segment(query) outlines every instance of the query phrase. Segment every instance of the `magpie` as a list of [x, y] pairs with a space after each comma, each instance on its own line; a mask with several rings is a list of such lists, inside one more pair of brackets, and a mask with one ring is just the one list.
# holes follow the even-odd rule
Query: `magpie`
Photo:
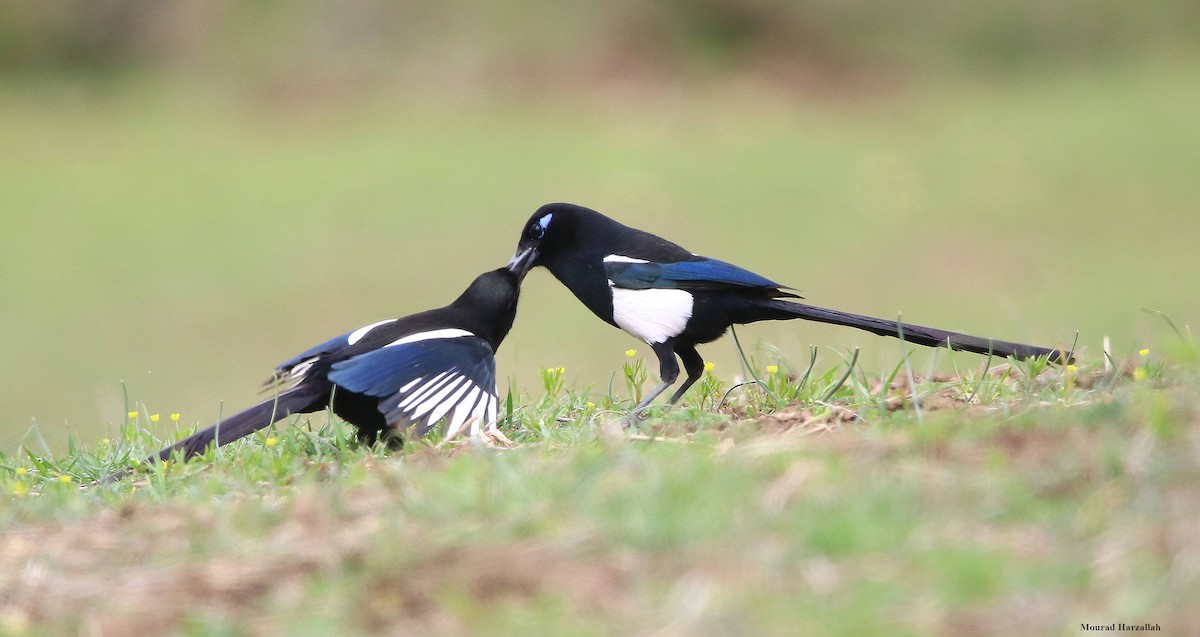
[[[479, 275], [458, 298], [445, 307], [373, 323], [326, 341], [279, 364], [264, 386], [276, 392], [274, 396], [161, 450], [147, 462], [166, 461], [178, 453], [185, 459], [203, 452], [211, 443], [219, 446], [235, 441], [293, 414], [315, 412], [330, 406], [333, 412], [356, 427], [358, 440], [370, 446], [381, 439], [393, 444], [402, 442], [405, 436], [423, 437], [442, 421], [446, 439], [468, 430], [471, 435], [496, 427], [498, 408], [494, 354], [515, 321], [521, 276], [506, 267]], [[119, 479], [128, 473], [128, 468], [106, 477], [105, 482]]]
[[636, 415], [679, 378], [679, 357], [687, 376], [668, 402], [673, 405], [701, 376], [705, 362], [695, 346], [718, 339], [732, 325], [768, 320], [803, 319], [852, 327], [918, 344], [1020, 359], [1044, 357], [1057, 362], [1071, 362], [1071, 352], [985, 338], [813, 306], [790, 300], [803, 298], [786, 290], [792, 289], [730, 263], [697, 255], [661, 237], [620, 223], [592, 209], [568, 203], [550, 203], [539, 208], [525, 224], [509, 268], [522, 278], [533, 267], [544, 266], [599, 318], [649, 344], [658, 359], [661, 383], [632, 410]]

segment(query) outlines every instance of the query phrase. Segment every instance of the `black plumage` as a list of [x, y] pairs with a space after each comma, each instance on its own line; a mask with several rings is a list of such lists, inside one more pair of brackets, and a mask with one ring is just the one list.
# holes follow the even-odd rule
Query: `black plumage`
[[[341, 418], [355, 425], [360, 442], [370, 445], [382, 439], [398, 443], [406, 436], [424, 436], [442, 422], [447, 436], [495, 425], [498, 409], [494, 354], [514, 323], [518, 300], [520, 277], [506, 267], [480, 275], [456, 300], [446, 306], [395, 319], [375, 323], [326, 341], [280, 364], [266, 384], [274, 396], [161, 450], [148, 460], [166, 460], [176, 455], [186, 458], [201, 453], [212, 444], [220, 446], [246, 436], [292, 414], [315, 412], [328, 407]], [[110, 475], [107, 480], [119, 479], [127, 470]]]
[[682, 363], [687, 378], [669, 399], [674, 404], [703, 373], [704, 361], [695, 346], [717, 339], [732, 325], [766, 320], [803, 319], [852, 327], [918, 344], [1020, 359], [1043, 357], [1055, 362], [1070, 362], [1072, 353], [1062, 350], [1008, 342], [813, 306], [795, 301], [800, 298], [778, 283], [734, 265], [698, 255], [660, 237], [622, 224], [593, 210], [566, 202], [541, 206], [525, 224], [510, 266], [520, 275], [537, 266], [544, 266], [598, 317], [648, 343], [659, 360], [661, 382], [633, 411], [640, 411], [677, 380], [680, 371], [676, 356]]

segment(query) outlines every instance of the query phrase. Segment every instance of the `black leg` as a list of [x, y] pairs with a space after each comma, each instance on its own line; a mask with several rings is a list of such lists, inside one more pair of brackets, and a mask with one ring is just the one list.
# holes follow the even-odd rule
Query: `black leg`
[[650, 405], [657, 397], [677, 380], [679, 375], [679, 367], [673, 347], [673, 338], [651, 346], [658, 358], [660, 366], [660, 384], [656, 387], [636, 405], [629, 415], [632, 420], [637, 414]]
[[682, 361], [687, 375], [683, 383], [670, 398], [669, 404], [675, 404], [692, 385], [699, 380], [703, 373], [705, 361], [692, 344], [677, 344], [674, 351]]

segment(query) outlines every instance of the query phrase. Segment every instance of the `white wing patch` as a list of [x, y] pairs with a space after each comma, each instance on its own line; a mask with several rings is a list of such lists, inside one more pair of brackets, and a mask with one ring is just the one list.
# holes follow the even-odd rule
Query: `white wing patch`
[[608, 263], [648, 263], [647, 260], [640, 259], [614, 254], [603, 257], [603, 262]]
[[[610, 287], [613, 297], [613, 320], [620, 328], [641, 340], [651, 345], [663, 342], [683, 332], [693, 312], [694, 297], [687, 291], [675, 289], [655, 289], [633, 290], [613, 287], [610, 280]], [[613, 257], [606, 257], [606, 261]]]
[[443, 339], [476, 336], [472, 333], [465, 330], [454, 328], [445, 328], [412, 334], [401, 338], [388, 344], [386, 347], [394, 346], [426, 340], [435, 339]]
[[[458, 404], [454, 409], [454, 412], [446, 432], [446, 439], [450, 439], [457, 435], [466, 423], [468, 418], [477, 407], [478, 398], [482, 390], [478, 387], [472, 387], [467, 394]], [[478, 421], [480, 417], [476, 416], [474, 420]], [[473, 427], [473, 433], [477, 427]]]
[[319, 358], [315, 356], [310, 358], [303, 360], [289, 368], [286, 373], [281, 376], [278, 373], [266, 382], [268, 384], [275, 382], [285, 385], [302, 380], [318, 359]]
[[497, 389], [481, 387], [468, 377], [456, 372], [443, 372], [428, 378], [420, 378], [405, 385], [400, 391], [408, 395], [397, 404], [393, 415], [415, 427], [421, 436], [440, 421], [447, 418], [445, 434], [446, 441], [467, 431], [472, 436], [478, 435], [482, 428], [494, 428], [497, 421], [498, 400]]
[[[416, 419], [421, 418], [428, 413], [435, 411], [445, 403], [453, 404], [450, 398], [450, 393], [466, 379], [461, 376], [452, 376], [434, 392], [429, 392], [430, 396], [420, 401], [411, 411], [411, 418]], [[431, 416], [430, 421], [435, 421]]]
[[379, 326], [394, 322], [399, 319], [394, 318], [381, 321], [364, 326], [350, 333], [347, 339], [347, 345], [353, 345], [359, 341], [370, 331]]
[[402, 409], [413, 405], [425, 395], [434, 391], [440, 387], [443, 383], [441, 382], [450, 372], [443, 372], [434, 376], [428, 381], [421, 384], [415, 389], [412, 390], [402, 401], [398, 403], [397, 407]]

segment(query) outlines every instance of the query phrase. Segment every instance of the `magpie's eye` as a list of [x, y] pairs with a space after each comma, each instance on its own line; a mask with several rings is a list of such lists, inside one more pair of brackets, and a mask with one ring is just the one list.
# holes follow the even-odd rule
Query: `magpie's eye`
[[539, 224], [535, 224], [530, 226], [527, 234], [530, 239], [539, 239], [543, 238], [545, 233], [545, 228]]

